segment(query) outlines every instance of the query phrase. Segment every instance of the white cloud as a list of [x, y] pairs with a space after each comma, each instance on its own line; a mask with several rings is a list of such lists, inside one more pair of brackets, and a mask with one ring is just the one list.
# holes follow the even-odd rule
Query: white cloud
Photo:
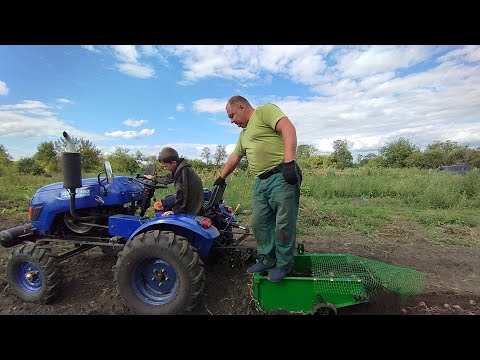
[[[376, 54], [385, 60], [399, 58], [394, 65], [383, 66], [382, 72], [376, 73], [362, 60], [360, 65], [350, 62], [352, 75], [364, 77], [359, 81], [346, 77], [321, 86], [322, 93], [327, 96], [304, 98], [294, 97], [281, 99], [277, 96], [266, 96], [262, 99], [278, 104], [296, 126], [299, 143], [316, 145], [321, 152], [331, 153], [333, 140], [347, 139], [353, 150], [358, 152], [375, 151], [388, 142], [394, 141], [403, 136], [422, 148], [436, 140], [453, 140], [465, 145], [480, 146], [480, 72], [477, 67], [451, 60], [460, 56], [474, 58], [477, 49], [467, 48], [456, 54], [443, 56], [444, 62], [434, 63], [425, 71], [410, 74], [400, 78], [395, 77], [394, 69], [423, 61], [429, 51], [415, 48], [403, 55], [390, 49], [383, 50], [386, 54]], [[206, 112], [216, 115], [224, 111], [225, 99], [206, 98], [194, 101], [193, 108], [199, 112]], [[372, 50], [367, 50], [362, 53], [355, 49], [356, 56], [373, 56]]]
[[1, 81], [0, 82], [0, 96], [3, 96], [8, 94], [9, 90], [5, 82]]
[[129, 63], [136, 63], [139, 57], [139, 55], [134, 45], [113, 45], [112, 47], [118, 60]]
[[[0, 106], [0, 137], [7, 139], [11, 139], [20, 142], [24, 139], [36, 139], [38, 142], [61, 138], [63, 131], [67, 131], [71, 136], [79, 138], [85, 138], [94, 141], [100, 141], [105, 139], [105, 137], [92, 133], [79, 130], [73, 127], [62, 120], [55, 117], [55, 115], [49, 110], [49, 106], [39, 101], [33, 101], [27, 100], [19, 104]], [[31, 149], [22, 148], [22, 153], [30, 152], [30, 157], [35, 151], [35, 146]]]
[[153, 135], [155, 133], [155, 129], [143, 129], [140, 131], [121, 131], [107, 132], [106, 131], [105, 136], [116, 138], [131, 139], [138, 139]]
[[27, 114], [31, 116], [52, 116], [55, 114], [49, 110], [52, 107], [43, 103], [43, 102], [31, 100], [24, 100], [22, 103], [13, 105], [4, 105], [0, 106], [0, 111], [5, 111], [12, 110], [18, 113]]
[[134, 45], [114, 45], [111, 47], [114, 51], [114, 57], [122, 62], [115, 65], [118, 71], [131, 76], [143, 79], [153, 77], [155, 73], [153, 66], [143, 63], [139, 62], [140, 55]]
[[222, 99], [217, 99], [209, 98], [207, 99], [202, 99], [193, 101], [193, 107], [194, 111], [198, 112], [219, 113], [225, 113], [225, 107], [228, 100], [228, 98]]
[[148, 56], [156, 56], [160, 55], [160, 53], [156, 47], [152, 45], [143, 45], [139, 47], [142, 53]]
[[[346, 139], [356, 152], [376, 151], [387, 142], [394, 141], [402, 135], [421, 147], [436, 140], [449, 139], [473, 146], [480, 146], [480, 46], [293, 46], [178, 46], [160, 47], [147, 45], [143, 46], [114, 46], [109, 53], [115, 57], [116, 69], [129, 75], [144, 78], [154, 76], [158, 60], [176, 56], [182, 67], [184, 84], [203, 83], [210, 85], [206, 80], [227, 79], [220, 84], [230, 91], [246, 96], [255, 107], [268, 101], [278, 104], [296, 126], [299, 143], [316, 145], [322, 152], [331, 153], [333, 140]], [[214, 98], [206, 94], [206, 98], [193, 100], [191, 109], [201, 114], [197, 119], [218, 125], [225, 135], [237, 133], [241, 130], [229, 122], [224, 111], [227, 98]], [[40, 119], [45, 127], [53, 119], [65, 124], [56, 118], [55, 108], [39, 101], [24, 100], [21, 104], [0, 106], [0, 117], [10, 113], [8, 125], [12, 127], [12, 116], [25, 117], [35, 122]], [[114, 139], [134, 139], [148, 135], [149, 129], [143, 129], [148, 133], [115, 131], [105, 134]], [[176, 128], [168, 128], [167, 131], [180, 130], [175, 135], [186, 131], [183, 124]], [[6, 83], [0, 82], [0, 94], [7, 92]], [[176, 111], [185, 111], [185, 104], [177, 103]], [[282, 87], [289, 81], [295, 83], [294, 88]], [[83, 46], [90, 51], [96, 51], [96, 47]], [[188, 150], [190, 154], [196, 154], [194, 146]], [[170, 69], [175, 70], [173, 61]], [[200, 149], [206, 146], [197, 144]]]
[[231, 45], [223, 46], [210, 46], [178, 46], [168, 49], [174, 54], [179, 57], [184, 66], [185, 84], [196, 82], [204, 78], [213, 77], [238, 80], [244, 84], [263, 76], [269, 81], [269, 73], [275, 73], [288, 75], [295, 81], [308, 84], [319, 79], [326, 66], [322, 56], [332, 48], [328, 46], [280, 46], [276, 45], [264, 46], [235, 46]]
[[441, 61], [458, 60], [462, 61], [466, 60], [469, 62], [476, 62], [480, 61], [480, 47], [476, 46], [469, 45], [451, 51], [438, 59]]
[[143, 45], [139, 47], [142, 54], [146, 56], [153, 57], [160, 62], [163, 66], [168, 66], [168, 61], [165, 55], [160, 51], [158, 46], [148, 45]]
[[342, 76], [361, 77], [387, 72], [391, 72], [396, 70], [417, 64], [428, 59], [436, 49], [434, 47], [418, 46], [371, 46], [364, 49], [353, 50], [344, 54], [339, 57], [337, 67]]
[[155, 73], [154, 69], [149, 65], [148, 64], [132, 63], [121, 63], [116, 65], [117, 69], [121, 72], [131, 76], [144, 79], [144, 78], [148, 78], [152, 77]]
[[56, 101], [62, 104], [73, 104], [74, 102], [70, 100], [63, 98], [58, 98], [60, 99], [56, 99]]
[[121, 123], [127, 126], [132, 127], [136, 128], [148, 122], [148, 120], [138, 120], [130, 119], [130, 118], [126, 120]]
[[230, 155], [232, 153], [236, 146], [236, 144], [227, 144], [225, 148], [227, 155]]
[[99, 53], [101, 52], [98, 48], [93, 45], [82, 45], [81, 47], [91, 52]]
[[173, 120], [176, 118], [174, 116], [170, 116], [166, 119]]

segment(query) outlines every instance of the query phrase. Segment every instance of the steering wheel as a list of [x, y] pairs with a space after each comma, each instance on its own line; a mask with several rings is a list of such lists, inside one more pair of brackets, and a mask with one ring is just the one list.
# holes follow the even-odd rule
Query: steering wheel
[[150, 180], [143, 175], [136, 174], [138, 175], [132, 179], [143, 185], [150, 188], [158, 189], [162, 188], [166, 188], [169, 186], [165, 184], [160, 184], [154, 181], [155, 180]]

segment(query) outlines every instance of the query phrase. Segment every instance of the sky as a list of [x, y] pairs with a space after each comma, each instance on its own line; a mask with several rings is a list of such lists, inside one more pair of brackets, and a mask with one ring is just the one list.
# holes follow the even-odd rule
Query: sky
[[227, 45], [184, 46], [120, 45], [107, 46], [91, 45], [0, 45], [0, 141], [14, 160], [34, 155], [40, 142], [59, 140], [65, 130], [73, 137], [89, 140], [106, 155], [118, 147], [139, 151], [146, 155], [156, 155], [165, 146], [173, 147], [183, 156], [200, 159], [203, 147], [210, 147], [213, 154], [217, 145], [225, 145], [228, 155], [234, 149], [241, 129], [231, 123], [225, 111], [226, 102], [232, 95], [243, 95], [255, 107], [269, 102], [279, 106], [296, 127], [298, 144], [314, 145], [320, 154], [331, 154], [334, 140], [346, 140], [353, 156], [377, 153], [380, 148], [403, 137], [422, 149], [435, 141], [449, 140], [472, 147], [480, 147], [480, 46], [402, 45], [347, 46], [311, 45]]

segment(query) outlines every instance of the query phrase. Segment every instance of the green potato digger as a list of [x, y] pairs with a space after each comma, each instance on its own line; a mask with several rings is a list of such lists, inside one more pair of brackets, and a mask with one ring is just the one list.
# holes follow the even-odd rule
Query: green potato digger
[[274, 283], [267, 280], [266, 274], [254, 274], [253, 279], [253, 297], [258, 308], [265, 312], [285, 311], [291, 313], [298, 313], [320, 315], [332, 315], [337, 314], [337, 309], [363, 303], [367, 303], [380, 294], [392, 294], [403, 300], [410, 296], [418, 295], [422, 292], [424, 284], [424, 274], [418, 271], [387, 264], [378, 261], [347, 254], [321, 254], [315, 253], [305, 254], [303, 244], [299, 244], [294, 260], [294, 267], [291, 273], [279, 282]]

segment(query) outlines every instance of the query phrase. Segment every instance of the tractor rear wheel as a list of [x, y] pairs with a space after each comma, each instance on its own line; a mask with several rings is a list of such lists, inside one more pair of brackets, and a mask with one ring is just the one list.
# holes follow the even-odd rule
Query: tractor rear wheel
[[186, 238], [178, 236], [172, 232], [167, 232], [156, 230], [152, 230], [137, 235], [128, 243], [119, 254], [114, 270], [114, 276], [117, 290], [124, 304], [135, 314], [150, 315], [156, 315], [179, 314], [193, 309], [198, 302], [203, 292], [205, 281], [203, 262], [200, 258], [197, 251], [188, 242]]

